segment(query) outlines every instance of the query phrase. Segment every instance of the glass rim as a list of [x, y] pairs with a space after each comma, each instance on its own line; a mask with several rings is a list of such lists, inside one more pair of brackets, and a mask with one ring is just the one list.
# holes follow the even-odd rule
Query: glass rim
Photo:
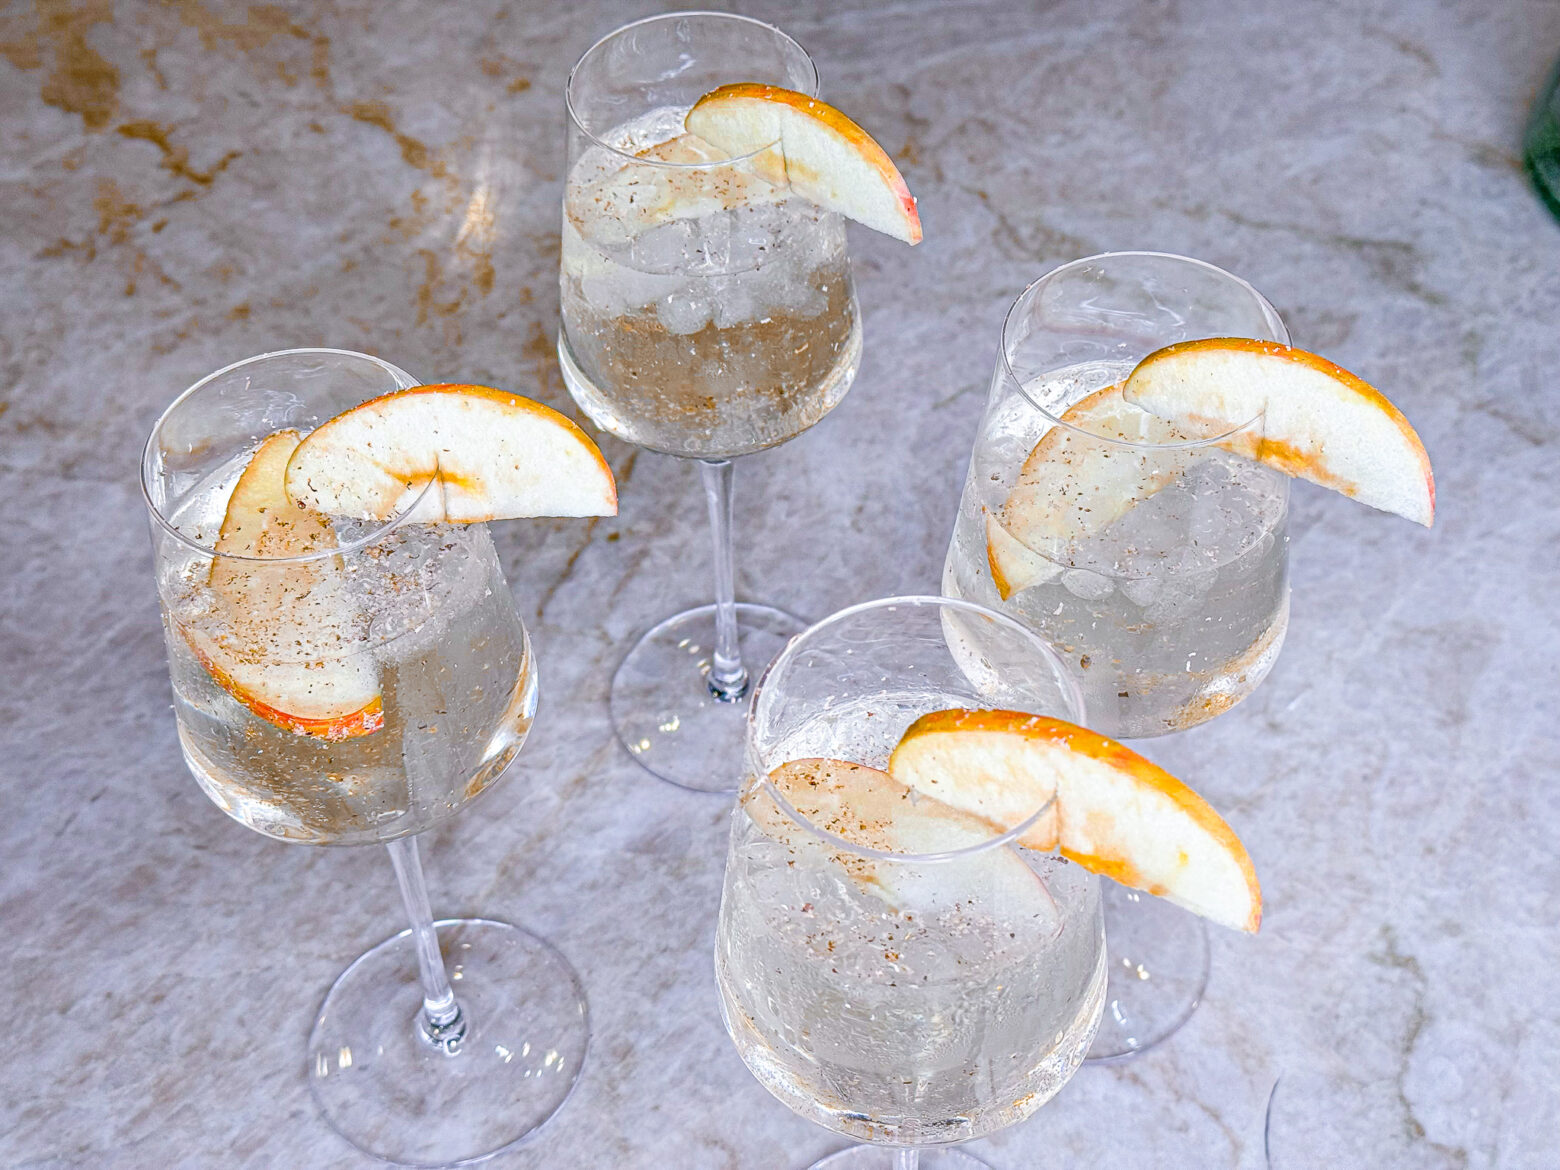
[[1175, 253], [1132, 249], [1109, 251], [1079, 258], [1054, 267], [1032, 281], [1015, 298], [1004, 316], [999, 345], [998, 374], [1009, 381], [1023, 398], [1049, 422], [1088, 439], [1124, 448], [1148, 451], [1186, 450], [1217, 446], [1264, 423], [1265, 412], [1260, 412], [1244, 422], [1216, 435], [1159, 443], [1108, 436], [1086, 429], [1066, 420], [1035, 399], [1011, 365], [1008, 341], [1021, 308], [1039, 286], [1070, 269], [1104, 260], [1123, 258], [1145, 258], [1170, 261], [1199, 268], [1218, 276], [1241, 288], [1253, 298], [1275, 326], [1274, 332], [1281, 334], [1281, 344], [1289, 344], [1288, 330], [1277, 311], [1267, 299], [1247, 281], [1207, 261]]
[[[1034, 646], [1051, 665], [1074, 723], [1085, 725], [1086, 709], [1081, 686], [1063, 666], [1061, 656], [1051, 644], [1011, 617], [973, 602], [939, 595], [911, 594], [874, 599], [850, 605], [816, 622], [792, 638], [761, 675], [755, 687], [746, 718], [749, 742], [753, 734], [758, 708], [765, 687], [778, 667], [790, 661], [808, 636], [864, 612], [895, 607], [954, 609], [992, 620], [1017, 633]], [[963, 860], [1016, 842], [1055, 807], [1055, 792], [1019, 824], [977, 843], [956, 849], [917, 853], [897, 852], [860, 845], [818, 826], [787, 801], [764, 772], [755, 788], [765, 791], [784, 815], [800, 829], [832, 848], [861, 857], [903, 864], [941, 864]]]
[[259, 557], [220, 551], [192, 538], [174, 525], [153, 500], [151, 486], [155, 444], [171, 414], [190, 398], [216, 379], [245, 366], [277, 358], [299, 355], [331, 355], [365, 360], [386, 370], [398, 381], [403, 379], [415, 386], [419, 384], [410, 374], [382, 358], [356, 351], [326, 347], [296, 347], [253, 355], [206, 374], [175, 397], [158, 416], [143, 448], [139, 480], [142, 497], [153, 520], [168, 535], [195, 553], [215, 561], [268, 565], [305, 564], [360, 551], [401, 526], [420, 508], [437, 481], [431, 478], [413, 501], [394, 516], [365, 534], [331, 548], [285, 557]]
[[614, 146], [586, 128], [575, 107], [573, 91], [577, 75], [588, 58], [607, 42], [628, 31], [649, 24], [692, 17], [721, 19], [750, 25], [767, 30], [791, 45], [800, 53], [811, 74], [810, 91], [805, 95], [817, 100], [820, 78], [816, 64], [805, 48], [791, 36], [773, 24], [741, 14], [708, 10], [680, 10], [643, 17], [619, 26], [600, 37], [584, 51], [571, 69], [565, 85], [565, 105], [570, 123], [594, 145], [637, 165], [674, 171], [707, 170], [751, 161], [776, 146], [778, 139], [752, 151], [725, 159], [701, 162], [683, 163], [646, 159]]

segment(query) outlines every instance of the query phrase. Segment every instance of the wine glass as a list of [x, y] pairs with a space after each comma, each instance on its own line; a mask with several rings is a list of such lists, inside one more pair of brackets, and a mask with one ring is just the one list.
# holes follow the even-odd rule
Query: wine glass
[[[797, 637], [769, 668], [752, 697], [747, 748], [748, 778], [734, 812], [716, 943], [716, 971], [724, 1021], [742, 1059], [765, 1088], [803, 1117], [865, 1144], [824, 1159], [814, 1170], [957, 1170], [984, 1164], [950, 1147], [1025, 1119], [1062, 1087], [1085, 1057], [1103, 1008], [1106, 976], [1098, 878], [1070, 860], [1021, 848], [1016, 841], [1052, 808], [1049, 802], [1007, 833], [927, 799], [916, 799], [881, 770], [906, 728], [921, 714], [954, 707], [1014, 709], [1082, 721], [1082, 701], [1067, 669], [1046, 643], [1014, 621], [968, 602], [900, 596], [846, 608]], [[832, 810], [818, 791], [843, 793]]]
[[207, 796], [234, 819], [278, 840], [317, 845], [384, 844], [412, 925], [358, 958], [334, 983], [319, 1011], [307, 1049], [311, 1091], [330, 1125], [355, 1146], [382, 1159], [419, 1166], [459, 1164], [495, 1153], [529, 1134], [559, 1108], [576, 1082], [588, 1042], [587, 1012], [579, 978], [553, 946], [513, 925], [484, 919], [432, 920], [415, 836], [451, 817], [504, 776], [529, 732], [537, 701], [537, 675], [529, 641], [485, 526], [410, 522], [417, 500], [388, 522], [327, 521], [288, 502], [280, 486], [286, 455], [309, 429], [368, 399], [417, 384], [408, 374], [372, 356], [331, 349], [299, 349], [261, 355], [216, 371], [187, 390], [157, 419], [141, 465], [180, 739], [186, 763]]
[[1421, 1127], [1406, 1121], [1401, 1068], [1387, 1067], [1380, 1055], [1399, 1060], [1398, 1052], [1372, 1054], [1364, 1060], [1344, 1058], [1337, 1053], [1311, 1059], [1302, 1066], [1285, 1068], [1270, 1090], [1264, 1119], [1263, 1148], [1267, 1170], [1308, 1170], [1313, 1167], [1367, 1165], [1374, 1170], [1425, 1170], [1429, 1167], [1466, 1164], [1454, 1147], [1427, 1136]]
[[749, 681], [805, 623], [775, 607], [735, 602], [731, 524], [733, 458], [787, 441], [818, 422], [842, 399], [854, 379], [861, 354], [861, 329], [842, 220], [773, 183], [771, 151], [721, 159], [683, 130], [683, 117], [699, 97], [724, 83], [763, 82], [817, 96], [817, 73], [802, 47], [763, 22], [729, 14], [692, 12], [650, 18], [624, 26], [593, 45], [576, 64], [567, 85], [568, 139], [562, 234], [560, 364], [572, 398], [599, 427], [638, 447], [698, 461], [714, 540], [715, 603], [675, 614], [654, 626], [629, 652], [613, 678], [610, 701], [616, 735], [637, 761], [654, 775], [687, 788], [733, 791]]
[[[1221, 444], [1262, 435], [1260, 415], [1228, 433], [1191, 421], [1170, 423], [1123, 401], [1119, 385], [1142, 357], [1173, 342], [1213, 336], [1244, 336], [1288, 344], [1288, 333], [1273, 306], [1248, 284], [1208, 263], [1168, 254], [1121, 251], [1064, 264], [1030, 285], [1014, 303], [1004, 323], [1001, 347], [945, 562], [942, 592], [997, 608], [1044, 636], [1078, 667], [1093, 729], [1116, 738], [1155, 736], [1192, 727], [1230, 709], [1257, 686], [1275, 663], [1288, 625], [1288, 476], [1232, 453]], [[1109, 1004], [1090, 1059], [1130, 1056], [1173, 1034], [1195, 1010], [1208, 980], [1209, 946], [1203, 921], [1140, 891], [1108, 884], [1105, 895], [1111, 954]]]

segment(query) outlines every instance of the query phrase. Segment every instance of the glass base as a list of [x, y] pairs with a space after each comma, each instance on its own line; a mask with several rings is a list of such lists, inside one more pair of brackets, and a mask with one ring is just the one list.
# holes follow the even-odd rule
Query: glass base
[[[613, 678], [610, 699], [612, 720], [617, 738], [642, 767], [658, 778], [688, 789], [711, 792], [735, 792], [741, 780], [748, 705], [746, 695], [732, 702], [716, 698], [707, 683], [715, 639], [715, 605], [686, 610], [661, 622], [642, 637], [628, 653]], [[807, 623], [776, 608], [737, 602], [741, 656], [750, 678], [748, 692], [791, 638], [805, 629]]]
[[1101, 885], [1105, 922], [1108, 974], [1105, 1008], [1101, 1024], [1086, 1059], [1091, 1062], [1121, 1059], [1145, 1051], [1174, 1033], [1192, 1016], [1206, 988], [1210, 967], [1210, 948], [1204, 920], [1155, 896], [1104, 880]]
[[908, 1162], [897, 1161], [906, 1151], [880, 1146], [860, 1145], [826, 1157], [812, 1166], [809, 1170], [936, 1170], [991, 1170], [989, 1164], [957, 1150], [944, 1148], [909, 1151], [917, 1156]]
[[584, 1060], [589, 1036], [587, 1007], [579, 979], [567, 961], [550, 944], [514, 926], [484, 919], [453, 919], [434, 923], [448, 974], [468, 1027], [455, 1055], [446, 1055], [424, 1038], [419, 1026], [422, 996], [411, 930], [403, 931], [364, 954], [343, 972], [324, 999], [309, 1041], [308, 1066], [312, 1094], [330, 1126], [360, 1150], [387, 1161], [421, 1167], [462, 1165], [492, 1156], [530, 1135], [559, 1109], [573, 1089]]
[[[1264, 1124], [1263, 1145], [1267, 1170], [1315, 1170], [1322, 1167], [1369, 1166], [1371, 1170], [1423, 1170], [1428, 1165], [1456, 1165], [1450, 1152], [1443, 1160], [1434, 1160], [1429, 1138], [1404, 1123], [1403, 1085], [1399, 1075], [1373, 1075], [1348, 1058], [1353, 1054], [1347, 1044], [1322, 1066], [1285, 1069], [1270, 1091]], [[1543, 1161], [1523, 1161], [1519, 1154], [1515, 1160], [1500, 1165], [1542, 1165]]]

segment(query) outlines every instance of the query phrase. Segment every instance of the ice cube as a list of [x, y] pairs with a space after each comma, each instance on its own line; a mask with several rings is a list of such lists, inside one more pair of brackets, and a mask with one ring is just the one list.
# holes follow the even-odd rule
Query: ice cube
[[1241, 546], [1246, 526], [1240, 513], [1238, 501], [1232, 500], [1226, 491], [1216, 494], [1197, 494], [1190, 505], [1188, 519], [1188, 539], [1205, 564], [1214, 564], [1235, 554]]
[[827, 297], [812, 284], [788, 272], [784, 272], [765, 285], [760, 296], [768, 309], [809, 319], [818, 316], [827, 308]]
[[633, 239], [626, 250], [628, 262], [641, 272], [669, 275], [693, 270], [701, 254], [700, 250], [704, 243], [696, 221], [676, 220], [645, 231]]
[[679, 277], [640, 272], [623, 265], [613, 264], [585, 276], [580, 280], [581, 293], [593, 309], [604, 316], [618, 316], [649, 305], [679, 289], [683, 282]]
[[1119, 583], [1119, 587], [1124, 596], [1136, 606], [1149, 606], [1158, 595], [1162, 586], [1162, 580], [1154, 575], [1122, 579]]
[[1190, 586], [1184, 578], [1176, 576], [1167, 578], [1157, 595], [1149, 605], [1144, 608], [1143, 615], [1148, 622], [1161, 623], [1179, 621], [1189, 616], [1196, 607], [1202, 594]]
[[1181, 591], [1196, 595], [1204, 593], [1213, 585], [1218, 576], [1217, 564], [1208, 550], [1190, 545], [1180, 548], [1166, 563], [1167, 576]]
[[760, 316], [758, 299], [755, 293], [754, 282], [737, 278], [723, 278], [718, 281], [718, 291], [713, 289], [715, 304], [714, 318], [717, 328], [727, 328], [756, 319]]
[[670, 333], [683, 335], [696, 333], [710, 323], [714, 307], [710, 300], [689, 289], [683, 289], [664, 296], [657, 304], [657, 315], [661, 323]]
[[1110, 595], [1115, 587], [1110, 577], [1089, 570], [1074, 568], [1062, 573], [1062, 583], [1067, 590], [1080, 599], [1092, 601], [1100, 600]]

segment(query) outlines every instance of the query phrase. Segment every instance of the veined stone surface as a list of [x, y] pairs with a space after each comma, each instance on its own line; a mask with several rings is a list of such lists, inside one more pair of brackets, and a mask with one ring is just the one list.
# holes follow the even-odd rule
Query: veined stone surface
[[[1560, 230], [1527, 189], [1515, 151], [1528, 105], [1560, 46], [1560, 7], [1550, 0], [1430, 5], [1156, 2], [771, 3], [740, 7], [780, 23], [816, 56], [828, 97], [894, 152], [920, 202], [926, 241], [916, 250], [851, 229], [867, 347], [856, 387], [832, 416], [792, 444], [742, 461], [738, 478], [739, 594], [815, 617], [874, 595], [934, 591], [1007, 304], [1053, 264], [1111, 248], [1152, 248], [1201, 256], [1246, 277], [1274, 301], [1301, 346], [1322, 351], [1386, 389], [1420, 429], [1436, 466], [1441, 513], [1430, 533], [1302, 484], [1293, 493], [1294, 615], [1282, 659], [1257, 694], [1225, 717], [1148, 750], [1211, 796], [1251, 847], [1268, 899], [1260, 937], [1216, 933], [1207, 1001], [1173, 1040], [1128, 1064], [1087, 1068], [1033, 1119], [973, 1148], [997, 1167], [1262, 1167], [1263, 1108], [1280, 1075], [1275, 1143], [1354, 1111], [1383, 1119], [1359, 1144], [1358, 1167], [1552, 1167], [1560, 1019], [1560, 774], [1560, 502]], [[403, 925], [383, 853], [286, 847], [242, 831], [204, 799], [179, 759], [136, 474], [140, 444], [161, 407], [201, 375], [252, 353], [311, 344], [370, 350], [427, 379], [492, 382], [572, 411], [554, 361], [564, 78], [584, 47], [646, 6], [354, 0], [283, 6], [204, 1], [18, 0], [0, 12], [0, 477], [7, 503], [0, 613], [0, 962], [10, 1043], [0, 1067], [0, 1167], [371, 1167], [317, 1117], [304, 1081], [303, 1046], [323, 991], [353, 957]], [[614, 743], [607, 720], [606, 682], [632, 637], [670, 611], [709, 595], [704, 508], [694, 468], [605, 440], [623, 497], [620, 518], [493, 526], [542, 665], [542, 711], [512, 778], [423, 843], [436, 912], [512, 919], [554, 940], [583, 975], [595, 1039], [580, 1089], [547, 1130], [494, 1168], [799, 1169], [845, 1142], [790, 1115], [749, 1077], [719, 1025], [710, 959], [728, 806], [651, 780]]]

